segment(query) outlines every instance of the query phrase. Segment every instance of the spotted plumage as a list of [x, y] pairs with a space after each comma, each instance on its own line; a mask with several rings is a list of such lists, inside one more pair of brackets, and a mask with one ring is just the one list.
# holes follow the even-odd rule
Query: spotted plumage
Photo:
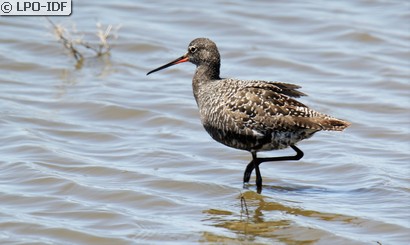
[[298, 91], [299, 86], [283, 83], [259, 81], [246, 81], [234, 79], [223, 79], [213, 81], [203, 84], [200, 90], [194, 91], [200, 111], [202, 123], [209, 134], [217, 141], [234, 148], [250, 151], [261, 151], [282, 149], [294, 144], [301, 140], [311, 137], [316, 132], [322, 130], [342, 130], [345, 126], [344, 122], [313, 110], [293, 98], [305, 95]]
[[[253, 159], [248, 165], [244, 177], [244, 182], [248, 182], [252, 170], [256, 169], [258, 191], [261, 192], [262, 180], [259, 171], [259, 164], [266, 161], [289, 160], [299, 160], [304, 154], [294, 145], [300, 141], [310, 137], [315, 133], [322, 130], [340, 131], [349, 126], [348, 122], [314, 111], [295, 99], [306, 94], [299, 91], [299, 86], [287, 83], [252, 80], [242, 80], [230, 78], [220, 78], [220, 55], [215, 43], [205, 38], [199, 38], [192, 41], [189, 45], [187, 53], [181, 57], [148, 73], [148, 74], [179, 63], [189, 61], [197, 66], [192, 83], [194, 95], [199, 109], [202, 124], [213, 139], [221, 143], [234, 148], [248, 151], [252, 153]], [[272, 158], [257, 158], [256, 153], [260, 151], [266, 151], [286, 148], [290, 146], [297, 152], [296, 156]]]

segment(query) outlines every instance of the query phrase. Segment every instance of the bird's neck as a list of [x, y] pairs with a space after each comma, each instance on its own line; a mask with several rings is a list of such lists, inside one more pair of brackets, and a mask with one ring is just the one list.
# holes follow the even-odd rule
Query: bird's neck
[[202, 64], [197, 66], [194, 77], [192, 82], [194, 95], [198, 103], [198, 95], [200, 92], [202, 85], [203, 85], [213, 80], [217, 80], [220, 79], [220, 63], [216, 63], [212, 64]]
[[198, 79], [202, 81], [203, 82], [208, 80], [212, 80], [219, 79], [220, 71], [220, 63], [212, 63], [210, 64], [204, 64], [198, 65], [195, 72], [194, 79]]

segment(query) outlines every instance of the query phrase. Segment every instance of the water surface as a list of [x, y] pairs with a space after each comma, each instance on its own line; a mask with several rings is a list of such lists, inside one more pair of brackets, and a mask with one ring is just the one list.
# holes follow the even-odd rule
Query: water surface
[[[72, 31], [72, 26], [93, 43], [96, 23], [121, 25], [109, 57], [87, 58], [80, 67], [56, 39], [48, 22], [41, 17], [0, 17], [0, 56], [0, 156], [0, 240], [2, 244], [373, 244], [408, 244], [410, 240], [410, 144], [410, 91], [410, 8], [408, 3], [393, 1], [310, 2], [306, 1], [279, 3], [264, 1], [214, 1], [203, 2], [97, 1], [77, 2], [71, 17], [50, 18]], [[242, 185], [243, 170], [251, 157], [249, 153], [228, 148], [212, 140], [202, 128], [191, 88], [191, 80], [195, 67], [185, 63], [146, 77], [146, 72], [183, 54], [189, 42], [196, 37], [209, 37], [217, 43], [222, 57], [222, 76], [298, 83], [309, 97], [301, 98], [302, 102], [317, 110], [353, 122], [345, 132], [321, 132], [298, 145], [306, 154], [299, 162], [263, 163], [261, 170], [265, 181], [262, 195], [255, 193], [254, 178], [246, 189]], [[268, 157], [293, 154], [290, 149], [261, 154]]]

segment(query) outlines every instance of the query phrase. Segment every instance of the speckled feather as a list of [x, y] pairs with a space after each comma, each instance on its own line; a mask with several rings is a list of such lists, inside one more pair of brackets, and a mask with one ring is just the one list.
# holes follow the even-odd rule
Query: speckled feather
[[193, 82], [194, 93], [200, 112], [202, 124], [213, 139], [230, 147], [251, 151], [273, 150], [285, 148], [311, 136], [316, 132], [322, 130], [340, 131], [347, 127], [349, 123], [315, 111], [295, 99], [306, 94], [299, 91], [300, 86], [287, 83], [254, 80], [250, 81], [229, 78], [225, 79], [219, 78], [220, 58], [216, 45], [208, 39], [199, 38], [191, 42], [188, 49], [188, 56], [195, 46], [195, 59], [189, 60], [197, 66]]
[[148, 73], [149, 74], [179, 63], [189, 61], [197, 66], [192, 83], [194, 95], [199, 108], [202, 124], [213, 139], [230, 147], [254, 152], [266, 150], [282, 149], [295, 144], [301, 140], [311, 137], [316, 131], [324, 130], [341, 131], [351, 123], [314, 111], [295, 99], [306, 94], [299, 91], [299, 86], [287, 83], [262, 81], [256, 80], [248, 81], [230, 78], [224, 79], [220, 78], [220, 55], [215, 43], [206, 38], [197, 38], [189, 44], [187, 53], [181, 57]]
[[234, 79], [218, 79], [203, 83], [195, 93], [200, 111], [202, 123], [209, 134], [217, 141], [231, 147], [251, 151], [282, 149], [310, 137], [316, 132], [322, 130], [342, 130], [347, 126], [345, 122], [315, 111], [293, 98], [306, 95], [296, 89], [301, 87], [292, 84], [261, 81], [246, 81]]

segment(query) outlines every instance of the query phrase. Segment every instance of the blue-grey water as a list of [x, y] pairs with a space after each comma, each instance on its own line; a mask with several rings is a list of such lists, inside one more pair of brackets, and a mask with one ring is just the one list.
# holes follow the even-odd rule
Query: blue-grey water
[[[75, 60], [57, 39], [49, 22], [44, 17], [0, 17], [0, 244], [375, 244], [410, 244], [410, 4], [405, 1], [232, 1], [74, 1], [73, 15], [66, 17], [51, 17], [52, 21], [68, 30], [72, 38], [79, 38], [94, 43], [98, 42], [96, 22], [105, 26], [112, 24], [118, 37], [108, 40], [112, 47], [110, 55], [96, 58], [86, 49], [87, 56], [82, 64], [76, 64]], [[213, 141], [201, 126], [191, 87], [194, 65], [185, 63], [148, 76], [146, 72], [184, 54], [188, 43], [196, 37], [208, 37], [217, 43], [222, 57], [222, 76], [298, 83], [309, 96], [299, 99], [316, 110], [350, 121], [353, 125], [343, 132], [319, 132], [311, 139], [298, 143], [306, 155], [299, 161], [264, 163], [260, 165], [265, 185], [261, 196], [255, 192], [254, 176], [246, 189], [242, 185], [243, 170], [251, 158], [249, 153], [229, 148]], [[280, 156], [293, 154], [292, 150], [265, 152], [262, 156]]]

